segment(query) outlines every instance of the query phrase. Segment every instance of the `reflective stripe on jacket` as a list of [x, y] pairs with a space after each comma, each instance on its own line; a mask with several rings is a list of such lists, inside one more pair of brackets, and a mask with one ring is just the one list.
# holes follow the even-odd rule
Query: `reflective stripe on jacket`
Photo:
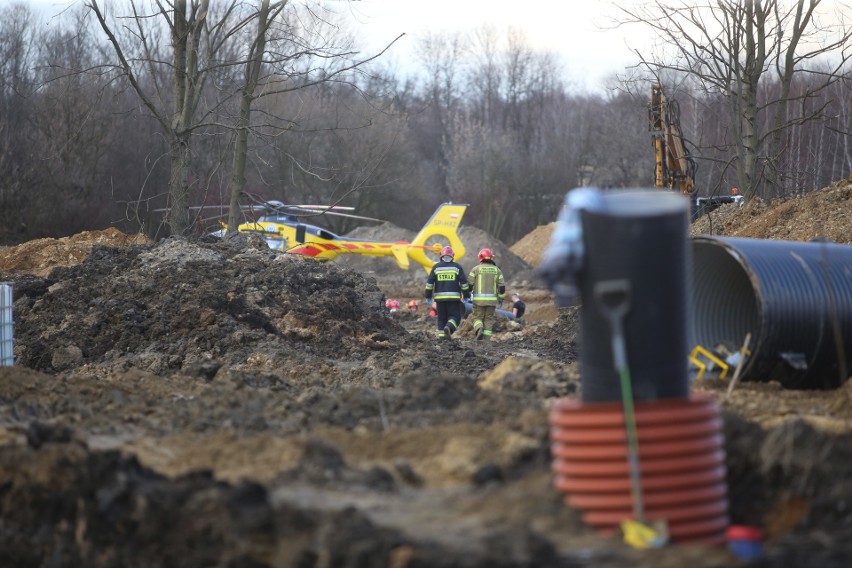
[[435, 264], [429, 274], [425, 290], [425, 296], [427, 300], [444, 301], [461, 301], [463, 297], [468, 297], [470, 288], [466, 275], [462, 266], [454, 262], [444, 262], [442, 261]]
[[472, 287], [472, 297], [474, 305], [495, 305], [499, 302], [503, 301], [505, 290], [504, 278], [500, 269], [494, 264], [484, 262], [474, 267], [469, 276]]

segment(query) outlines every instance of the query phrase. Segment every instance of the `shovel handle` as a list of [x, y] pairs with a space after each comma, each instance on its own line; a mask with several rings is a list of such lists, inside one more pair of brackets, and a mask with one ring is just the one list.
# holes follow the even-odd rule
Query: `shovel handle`
[[593, 293], [599, 309], [607, 319], [612, 333], [612, 344], [613, 362], [618, 372], [622, 372], [627, 366], [625, 341], [623, 333], [623, 320], [630, 308], [631, 298], [631, 282], [626, 279], [615, 279], [596, 282], [593, 287]]
[[620, 323], [629, 310], [631, 301], [631, 284], [629, 280], [625, 279], [615, 279], [596, 282], [593, 287], [593, 293], [599, 308], [610, 321], [611, 325], [617, 321]]
[[628, 446], [628, 460], [633, 501], [634, 519], [640, 523], [644, 521], [644, 505], [642, 495], [638, 443], [638, 437], [630, 373], [627, 361], [625, 339], [623, 333], [623, 320], [630, 308], [631, 298], [631, 282], [625, 279], [598, 281], [593, 287], [593, 294], [600, 310], [609, 321], [612, 334], [612, 350], [614, 366], [619, 375], [620, 380]]

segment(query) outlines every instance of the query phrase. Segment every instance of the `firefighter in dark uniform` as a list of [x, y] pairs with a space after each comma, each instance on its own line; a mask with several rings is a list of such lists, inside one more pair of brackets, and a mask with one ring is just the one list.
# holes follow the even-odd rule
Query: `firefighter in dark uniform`
[[438, 338], [447, 339], [457, 330], [461, 322], [464, 311], [463, 300], [470, 298], [470, 289], [466, 275], [462, 266], [454, 261], [454, 252], [451, 246], [444, 246], [440, 254], [440, 261], [433, 266], [427, 279], [425, 290], [425, 296], [428, 304], [435, 302], [437, 317]]
[[491, 338], [497, 305], [502, 306], [505, 294], [505, 285], [502, 271], [494, 264], [492, 251], [485, 247], [478, 254], [479, 264], [470, 271], [469, 279], [472, 287], [473, 310], [472, 314], [474, 319], [473, 328], [477, 340], [487, 340]]

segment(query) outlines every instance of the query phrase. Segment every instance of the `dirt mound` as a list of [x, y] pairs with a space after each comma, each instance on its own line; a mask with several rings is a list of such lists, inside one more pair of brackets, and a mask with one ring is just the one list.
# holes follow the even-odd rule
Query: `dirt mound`
[[[423, 269], [415, 263], [406, 271], [399, 268], [393, 258], [387, 257], [369, 257], [351, 254], [338, 257], [335, 262], [350, 269], [384, 282], [391, 280], [401, 286], [412, 286], [416, 284], [425, 284], [426, 275]], [[399, 227], [388, 221], [379, 225], [370, 227], [366, 226], [359, 227], [343, 236], [353, 240], [360, 240], [390, 242], [411, 242], [416, 236], [415, 232]], [[418, 293], [418, 297], [423, 295]]]
[[852, 244], [852, 233], [849, 229], [852, 224], [852, 175], [850, 178], [836, 182], [825, 188], [794, 198], [774, 202], [770, 204], [756, 198], [743, 207], [733, 204], [725, 205], [714, 211], [697, 219], [691, 228], [691, 235], [718, 235], [764, 239], [806, 241], [821, 238], [844, 244]]
[[[0, 280], [13, 282], [16, 366], [0, 368], [0, 549], [11, 566], [245, 566], [289, 568], [319, 566], [490, 568], [494, 567], [689, 566], [700, 568], [742, 565], [724, 547], [695, 545], [636, 551], [617, 538], [595, 534], [553, 488], [547, 409], [556, 399], [580, 394], [577, 308], [555, 310], [546, 290], [520, 291], [528, 306], [527, 324], [505, 323], [489, 343], [457, 335], [443, 342], [435, 339], [434, 320], [424, 313], [388, 313], [382, 301], [393, 278], [366, 276], [344, 263], [323, 263], [270, 251], [260, 239], [242, 236], [230, 241], [169, 239], [157, 243], [91, 247], [82, 262], [65, 265], [61, 254], [48, 272], [3, 269]], [[715, 393], [723, 408], [731, 523], [757, 525], [768, 534], [761, 566], [847, 567], [852, 559], [848, 506], [852, 496], [848, 467], [852, 455], [851, 384], [837, 391], [785, 391], [774, 383], [744, 383], [726, 397], [727, 382], [711, 378], [691, 385], [693, 389]], [[481, 231], [470, 230], [468, 264], [483, 245], [492, 248], [511, 285], [524, 266]], [[402, 273], [390, 259], [369, 259], [392, 274]], [[418, 267], [414, 280], [419, 298], [426, 275]], [[385, 225], [382, 240], [411, 239], [389, 235], [395, 228]], [[535, 321], [535, 313], [554, 312], [548, 321]]]
[[[848, 229], [852, 222], [852, 176], [845, 180], [840, 180], [822, 189], [793, 198], [768, 203], [758, 198], [754, 199], [744, 206], [728, 204], [698, 218], [690, 227], [690, 236], [707, 235], [801, 241], [823, 238], [842, 244], [852, 244], [852, 232]], [[537, 267], [556, 227], [556, 221], [536, 228], [511, 246], [511, 250], [531, 266]]]
[[541, 262], [544, 252], [549, 245], [552, 234], [556, 227], [556, 221], [549, 224], [539, 226], [512, 245], [510, 250], [532, 267], [537, 267]]
[[73, 236], [56, 239], [48, 238], [34, 240], [5, 250], [0, 255], [0, 271], [11, 271], [46, 276], [54, 267], [75, 265], [82, 262], [94, 246], [126, 247], [132, 244], [142, 244], [150, 242], [143, 234], [128, 235], [114, 228], [108, 228], [101, 231], [86, 231]]
[[[354, 509], [322, 511], [293, 503], [272, 505], [269, 489], [257, 483], [222, 484], [202, 470], [172, 480], [140, 465], [137, 460], [114, 451], [93, 451], [70, 437], [68, 431], [42, 424], [27, 433], [27, 445], [7, 447], [0, 455], [0, 478], [5, 480], [4, 505], [17, 507], [13, 532], [29, 535], [51, 535], [43, 541], [9, 537], [13, 531], [5, 531], [2, 539], [5, 566], [41, 566], [48, 557], [54, 565], [120, 567], [167, 566], [314, 566], [316, 555], [335, 556], [365, 555], [376, 560], [359, 566], [388, 566], [387, 562], [406, 541], [397, 532], [374, 526], [368, 518]], [[306, 452], [301, 469], [328, 471], [329, 460], [317, 451]], [[342, 463], [333, 470], [354, 477], [358, 472]], [[65, 471], [63, 475], [45, 479], [46, 471]], [[418, 555], [430, 563], [433, 552]], [[287, 541], [287, 547], [275, 547], [275, 541]], [[370, 479], [368, 471], [360, 477]]]
[[15, 303], [21, 347], [17, 355], [18, 364], [41, 371], [58, 372], [84, 366], [98, 374], [132, 367], [160, 374], [202, 365], [277, 366], [279, 351], [302, 350], [306, 361], [332, 356], [340, 350], [367, 345], [383, 349], [390, 335], [400, 336], [404, 331], [385, 317], [381, 290], [358, 274], [296, 256], [277, 254], [264, 246], [254, 247], [173, 239], [157, 244], [119, 248], [94, 246], [82, 265], [55, 268], [49, 279], [49, 293], [19, 293]]
[[506, 279], [507, 291], [519, 287], [536, 287], [538, 281], [530, 265], [510, 250], [510, 248], [484, 231], [474, 227], [464, 226], [459, 229], [459, 235], [467, 250], [467, 255], [461, 262], [469, 271], [478, 263], [477, 254], [482, 248], [489, 248], [493, 252], [495, 262], [503, 272]]
[[[496, 262], [504, 273], [509, 288], [526, 287], [538, 287], [538, 281], [530, 265], [513, 252], [505, 244], [478, 228], [466, 226], [461, 226], [458, 231], [459, 237], [465, 247], [465, 256], [457, 260], [469, 271], [477, 264], [477, 252], [483, 248], [490, 248], [494, 254]], [[373, 258], [355, 255], [343, 255], [338, 260], [341, 264], [382, 281], [383, 286], [400, 288], [406, 290], [405, 296], [421, 297], [427, 274], [419, 265], [413, 264], [408, 271], [401, 270], [391, 258]], [[416, 237], [416, 233], [398, 227], [387, 222], [375, 227], [360, 227], [347, 234], [347, 238], [390, 242], [403, 241], [410, 242]]]

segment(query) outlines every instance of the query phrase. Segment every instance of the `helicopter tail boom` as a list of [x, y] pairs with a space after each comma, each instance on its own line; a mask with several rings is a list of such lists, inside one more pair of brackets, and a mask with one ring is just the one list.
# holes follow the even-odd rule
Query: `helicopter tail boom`
[[352, 241], [346, 240], [302, 243], [288, 249], [288, 253], [309, 256], [319, 260], [332, 260], [342, 254], [358, 254], [364, 256], [392, 256], [400, 268], [408, 270], [411, 260], [421, 265], [428, 273], [435, 263], [426, 253], [430, 252], [437, 255], [444, 243], [453, 247], [456, 259], [461, 258], [466, 250], [457, 234], [457, 230], [468, 204], [443, 203], [435, 212], [410, 244], [403, 241], [392, 243], [386, 242]]

